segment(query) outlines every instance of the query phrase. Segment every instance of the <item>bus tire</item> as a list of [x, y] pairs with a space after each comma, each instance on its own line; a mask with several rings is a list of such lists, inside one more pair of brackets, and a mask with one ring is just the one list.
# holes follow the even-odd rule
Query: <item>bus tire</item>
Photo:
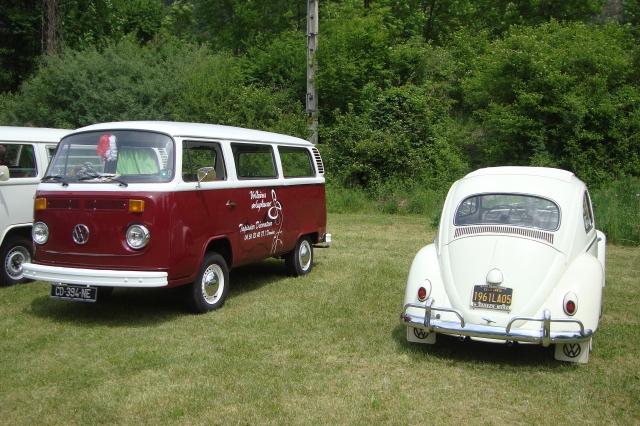
[[229, 283], [229, 273], [227, 265], [223, 257], [216, 253], [211, 252], [205, 255], [202, 265], [195, 282], [187, 286], [187, 302], [190, 309], [196, 313], [206, 313], [217, 309], [223, 306], [228, 291]]
[[7, 286], [32, 281], [23, 277], [22, 263], [31, 262], [33, 255], [33, 244], [31, 240], [23, 236], [15, 236], [8, 239], [0, 251], [0, 255], [3, 262], [0, 271], [0, 284]]
[[295, 277], [296, 277], [308, 274], [311, 270], [313, 265], [313, 246], [311, 240], [308, 236], [302, 236], [297, 242], [295, 248], [285, 256], [285, 266], [289, 275]]

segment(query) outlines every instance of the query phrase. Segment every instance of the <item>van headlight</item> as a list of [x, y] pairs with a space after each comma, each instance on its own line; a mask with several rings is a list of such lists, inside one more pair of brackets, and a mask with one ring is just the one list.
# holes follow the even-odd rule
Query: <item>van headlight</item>
[[128, 245], [133, 249], [141, 249], [145, 247], [148, 243], [150, 238], [150, 234], [148, 229], [142, 225], [131, 225], [128, 229], [126, 235], [126, 240]]
[[34, 242], [40, 245], [45, 244], [49, 237], [49, 232], [48, 228], [46, 224], [42, 222], [38, 222], [33, 225], [32, 232], [32, 237]]

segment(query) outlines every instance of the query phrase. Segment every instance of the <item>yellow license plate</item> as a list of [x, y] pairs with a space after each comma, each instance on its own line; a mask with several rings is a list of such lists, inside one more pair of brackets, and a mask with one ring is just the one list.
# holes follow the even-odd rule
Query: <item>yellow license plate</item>
[[474, 286], [471, 303], [472, 306], [478, 308], [501, 310], [509, 311], [511, 306], [513, 294], [513, 289], [511, 288], [481, 285]]

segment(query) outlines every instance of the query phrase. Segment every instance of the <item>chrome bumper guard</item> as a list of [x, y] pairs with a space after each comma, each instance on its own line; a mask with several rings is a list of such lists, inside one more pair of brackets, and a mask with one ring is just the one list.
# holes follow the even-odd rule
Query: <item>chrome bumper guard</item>
[[[545, 347], [551, 344], [585, 342], [591, 338], [593, 331], [589, 329], [585, 330], [584, 326], [581, 321], [575, 319], [559, 318], [553, 319], [549, 310], [545, 309], [542, 318], [516, 316], [510, 319], [505, 328], [496, 326], [470, 324], [466, 324], [461, 312], [453, 308], [439, 307], [433, 306], [434, 300], [430, 298], [423, 304], [411, 303], [405, 305], [399, 319], [404, 325], [424, 330], [429, 333], [439, 333], [453, 335], [532, 343], [538, 343]], [[541, 330], [512, 330], [513, 324], [520, 321], [536, 321], [541, 323]], [[575, 324], [579, 327], [579, 331], [551, 331], [552, 324], [561, 324], [568, 323]], [[446, 312], [455, 314], [458, 318], [459, 322], [439, 320], [440, 314], [433, 315], [434, 312]], [[406, 314], [409, 307], [424, 310], [424, 316]]]

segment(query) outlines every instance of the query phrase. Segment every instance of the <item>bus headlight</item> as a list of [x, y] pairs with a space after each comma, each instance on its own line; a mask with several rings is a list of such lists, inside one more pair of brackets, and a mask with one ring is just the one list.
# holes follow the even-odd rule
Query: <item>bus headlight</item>
[[145, 247], [148, 243], [150, 238], [150, 234], [148, 229], [142, 225], [131, 225], [128, 229], [126, 235], [126, 240], [128, 245], [133, 249], [141, 249]]
[[49, 237], [49, 232], [48, 228], [46, 224], [42, 222], [38, 222], [33, 225], [32, 231], [32, 237], [34, 242], [40, 245], [45, 244]]

